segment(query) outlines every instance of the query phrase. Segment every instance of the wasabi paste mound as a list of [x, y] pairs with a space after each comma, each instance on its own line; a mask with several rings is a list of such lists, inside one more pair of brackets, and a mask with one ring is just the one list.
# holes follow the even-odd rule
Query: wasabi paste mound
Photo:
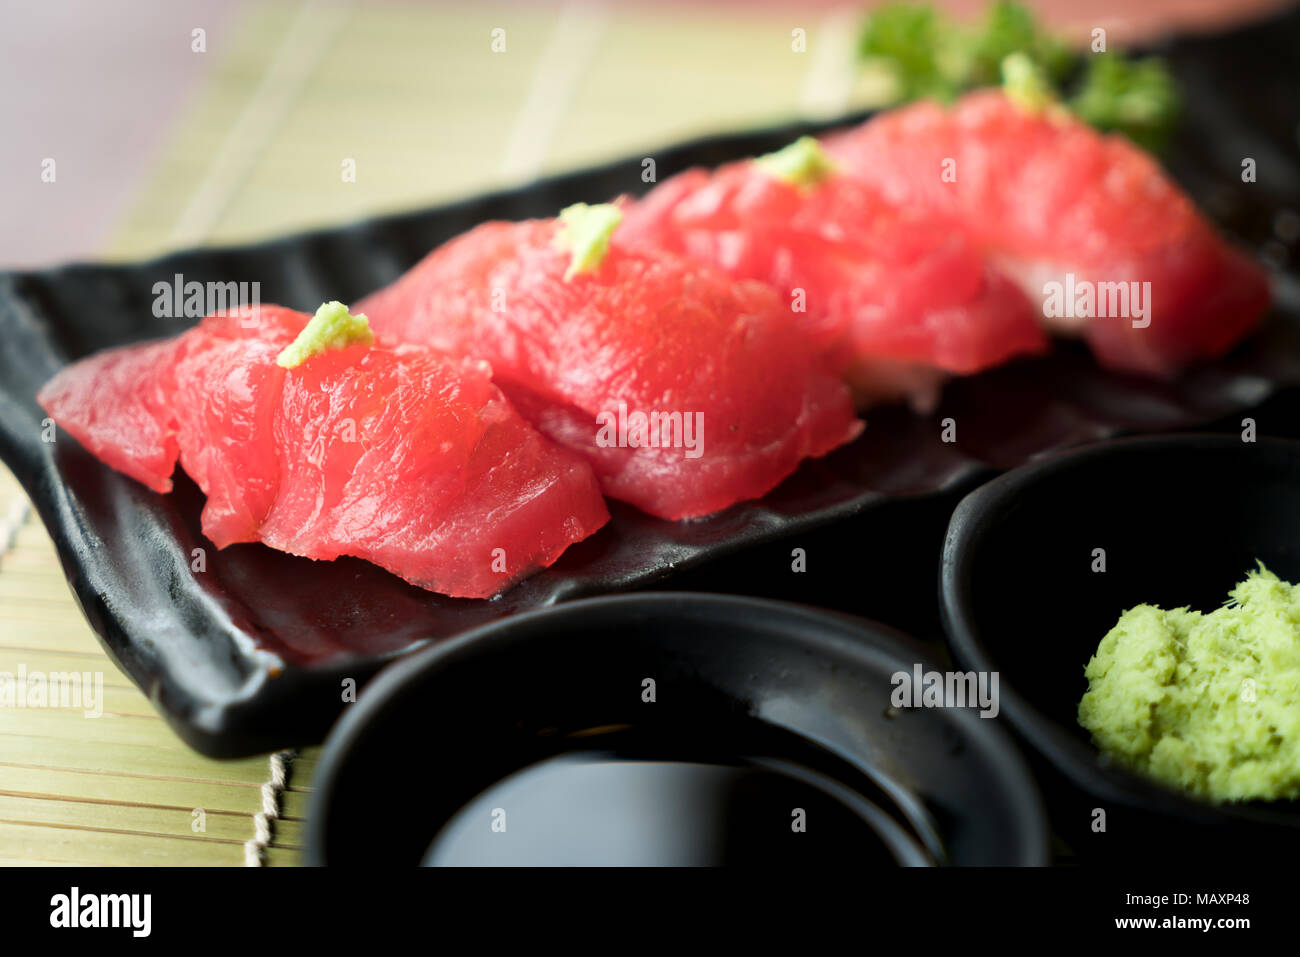
[[794, 186], [812, 188], [835, 173], [835, 164], [823, 150], [817, 140], [810, 136], [803, 136], [784, 148], [757, 158], [755, 164], [766, 173]]
[[622, 220], [622, 213], [616, 205], [610, 204], [589, 205], [584, 203], [576, 203], [562, 210], [559, 216], [561, 227], [555, 238], [555, 247], [571, 254], [570, 264], [564, 275], [566, 283], [578, 274], [594, 272], [599, 269], [609, 251], [610, 238]]
[[337, 301], [329, 301], [320, 306], [313, 317], [293, 341], [277, 356], [277, 364], [283, 368], [290, 369], [296, 368], [309, 358], [333, 349], [342, 349], [355, 344], [371, 345], [374, 340], [365, 314], [355, 316], [349, 313], [348, 307]]
[[1300, 797], [1300, 586], [1285, 583], [1261, 564], [1230, 592], [1230, 601], [1208, 615], [1184, 608], [1169, 610], [1143, 604], [1125, 612], [1102, 641], [1084, 671], [1090, 685], [1079, 705], [1078, 722], [1092, 733], [1094, 744], [1126, 766], [1212, 802], [1287, 799]]

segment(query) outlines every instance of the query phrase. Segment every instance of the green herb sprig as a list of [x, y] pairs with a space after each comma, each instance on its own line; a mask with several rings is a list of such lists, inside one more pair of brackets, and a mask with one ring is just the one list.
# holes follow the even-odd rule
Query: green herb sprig
[[1159, 149], [1166, 143], [1179, 115], [1180, 100], [1175, 82], [1165, 63], [1157, 58], [1133, 59], [1120, 52], [1076, 53], [1057, 36], [1043, 29], [1028, 8], [1011, 0], [994, 0], [982, 20], [971, 25], [955, 22], [927, 3], [891, 2], [872, 11], [863, 22], [858, 45], [860, 59], [889, 76], [890, 105], [921, 98], [934, 98], [948, 103], [965, 90], [1001, 83], [1003, 66], [1009, 57], [1033, 67], [1034, 74], [1045, 79], [1050, 90], [1080, 118], [1102, 130], [1119, 131], [1148, 149]]

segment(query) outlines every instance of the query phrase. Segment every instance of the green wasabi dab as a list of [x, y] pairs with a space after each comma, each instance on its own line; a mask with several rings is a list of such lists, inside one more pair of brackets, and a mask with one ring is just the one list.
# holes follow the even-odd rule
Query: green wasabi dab
[[358, 344], [370, 345], [374, 341], [366, 315], [351, 315], [347, 306], [337, 301], [329, 301], [320, 306], [313, 317], [292, 343], [279, 354], [276, 361], [279, 366], [288, 369], [295, 368], [311, 357], [333, 349], [339, 349]]
[[807, 188], [817, 185], [835, 172], [836, 164], [824, 151], [817, 140], [810, 136], [803, 136], [782, 149], [759, 157], [755, 161], [756, 165], [773, 177], [801, 188]]
[[1058, 104], [1058, 99], [1044, 71], [1026, 54], [1018, 52], [1005, 57], [1001, 65], [1004, 93], [1014, 104], [1027, 113], [1039, 113]]
[[1104, 753], [1130, 768], [1212, 802], [1300, 798], [1300, 587], [1281, 581], [1261, 564], [1231, 591], [1228, 603], [1206, 615], [1186, 608], [1167, 610], [1144, 604], [1126, 611], [1100, 643], [1084, 672], [1090, 684], [1078, 707], [1078, 719]]
[[556, 247], [569, 252], [572, 256], [564, 277], [566, 282], [579, 273], [593, 272], [598, 269], [607, 255], [612, 234], [622, 220], [622, 212], [616, 205], [610, 204], [589, 205], [584, 203], [578, 203], [561, 210], [559, 217], [562, 227], [555, 240]]

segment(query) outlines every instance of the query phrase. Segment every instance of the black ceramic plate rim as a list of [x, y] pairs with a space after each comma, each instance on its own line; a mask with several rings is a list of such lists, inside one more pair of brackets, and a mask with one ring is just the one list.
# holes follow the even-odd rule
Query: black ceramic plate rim
[[[843, 613], [783, 601], [699, 592], [657, 592], [594, 597], [521, 613], [479, 627], [432, 647], [416, 651], [377, 674], [335, 725], [325, 743], [313, 781], [304, 836], [303, 863], [309, 866], [326, 866], [326, 823], [336, 782], [346, 773], [351, 755], [366, 744], [370, 723], [412, 687], [438, 680], [439, 673], [466, 655], [509, 654], [511, 646], [540, 639], [536, 631], [552, 623], [558, 630], [568, 618], [611, 613], [629, 615], [659, 613], [683, 615], [730, 611], [755, 613], [807, 626], [784, 636], [792, 645], [824, 658], [850, 658], [868, 667], [884, 664], [896, 670], [910, 670], [918, 660], [925, 667], [934, 667], [931, 652], [910, 636], [884, 624]], [[1028, 766], [1009, 736], [992, 720], [983, 719], [966, 709], [946, 709], [969, 740], [977, 742], [1017, 808], [1022, 865], [1045, 865], [1050, 857], [1046, 810]]]
[[[1126, 437], [1047, 454], [987, 482], [964, 497], [955, 509], [945, 539], [940, 570], [939, 595], [940, 614], [949, 646], [959, 665], [978, 671], [1000, 671], [998, 662], [985, 647], [969, 607], [970, 554], [972, 543], [988, 533], [1025, 489], [1080, 463], [1175, 447], [1212, 454], [1241, 449], [1241, 439], [1206, 433]], [[1213, 804], [1197, 800], [1115, 764], [1104, 763], [1099, 750], [1068, 733], [1062, 726], [1029, 703], [1014, 687], [1004, 682], [1000, 686], [1000, 706], [1013, 728], [1077, 787], [1107, 800], [1133, 807], [1146, 808], [1208, 824], [1220, 824], [1227, 820], [1300, 829], [1300, 817], [1255, 805]], [[1300, 455], [1300, 440], [1260, 437], [1255, 444]]]
[[[429, 635], [396, 650], [373, 653], [349, 653], [331, 660], [304, 665], [284, 660], [277, 652], [258, 646], [244, 653], [270, 665], [246, 680], [239, 694], [220, 700], [203, 699], [182, 686], [169, 670], [147, 656], [140, 658], [130, 623], [119, 620], [103, 603], [104, 592], [90, 586], [77, 551], [77, 539], [58, 517], [73, 510], [57, 464], [46, 450], [34, 452], [11, 437], [0, 423], [0, 455], [18, 475], [54, 543], [65, 576], [82, 611], [109, 657], [159, 708], [167, 722], [187, 744], [209, 757], [233, 758], [321, 740], [325, 731], [309, 740], [287, 741], [256, 730], [265, 715], [279, 706], [291, 706], [296, 685], [335, 685], [344, 677], [363, 679], [431, 643], [449, 641], [444, 635]], [[29, 271], [0, 269], [0, 296], [6, 295], [6, 286], [30, 277], [52, 284], [81, 273], [107, 269], [151, 270], [170, 275], [195, 256], [264, 255], [327, 240], [339, 233], [365, 231], [379, 224], [390, 230], [434, 216], [450, 217], [538, 192], [562, 192], [568, 184], [581, 183], [620, 164], [618, 157], [515, 186], [509, 186], [428, 207], [329, 224], [254, 241], [172, 250], [147, 259], [118, 262], [75, 261]], [[687, 550], [664, 566], [652, 565], [604, 582], [601, 587], [620, 592], [652, 585], [676, 571], [686, 570], [780, 536], [818, 528], [893, 501], [941, 496], [996, 471], [990, 464], [971, 458], [951, 466], [939, 483], [921, 490], [904, 492], [869, 491], [790, 515], [765, 508], [766, 497], [743, 501], [701, 520], [724, 516], [738, 508], [752, 509], [751, 524], [725, 541]], [[707, 134], [669, 144], [667, 154], [713, 150], [732, 151], [738, 138], [770, 135], [776, 127], [755, 125]], [[860, 123], [875, 111], [867, 110], [823, 120], [795, 120], [778, 127], [791, 140]], [[590, 586], [570, 581], [557, 586], [542, 610], [593, 594]], [[52, 328], [40, 330], [45, 350], [65, 354]], [[134, 480], [117, 472], [107, 480], [134, 484]], [[0, 411], [7, 400], [0, 388]], [[632, 508], [611, 501], [611, 508]], [[48, 487], [48, 498], [36, 491]], [[69, 363], [81, 356], [67, 355]]]

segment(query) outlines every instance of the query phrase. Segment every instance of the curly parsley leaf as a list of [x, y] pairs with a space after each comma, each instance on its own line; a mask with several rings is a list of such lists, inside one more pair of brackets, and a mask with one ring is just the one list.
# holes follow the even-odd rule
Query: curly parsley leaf
[[875, 9], [865, 18], [859, 38], [859, 57], [889, 77], [893, 104], [924, 97], [948, 102], [967, 89], [998, 84], [1009, 57], [1020, 76], [1033, 76], [1049, 93], [1064, 88], [1063, 102], [1080, 118], [1102, 130], [1122, 132], [1144, 147], [1157, 150], [1166, 142], [1179, 114], [1179, 97], [1175, 81], [1163, 61], [1156, 58], [1133, 60], [1117, 52], [1086, 54], [1074, 52], [1056, 36], [1042, 29], [1028, 8], [1011, 0], [994, 0], [982, 21], [968, 25], [956, 23], [928, 4], [893, 2]]

